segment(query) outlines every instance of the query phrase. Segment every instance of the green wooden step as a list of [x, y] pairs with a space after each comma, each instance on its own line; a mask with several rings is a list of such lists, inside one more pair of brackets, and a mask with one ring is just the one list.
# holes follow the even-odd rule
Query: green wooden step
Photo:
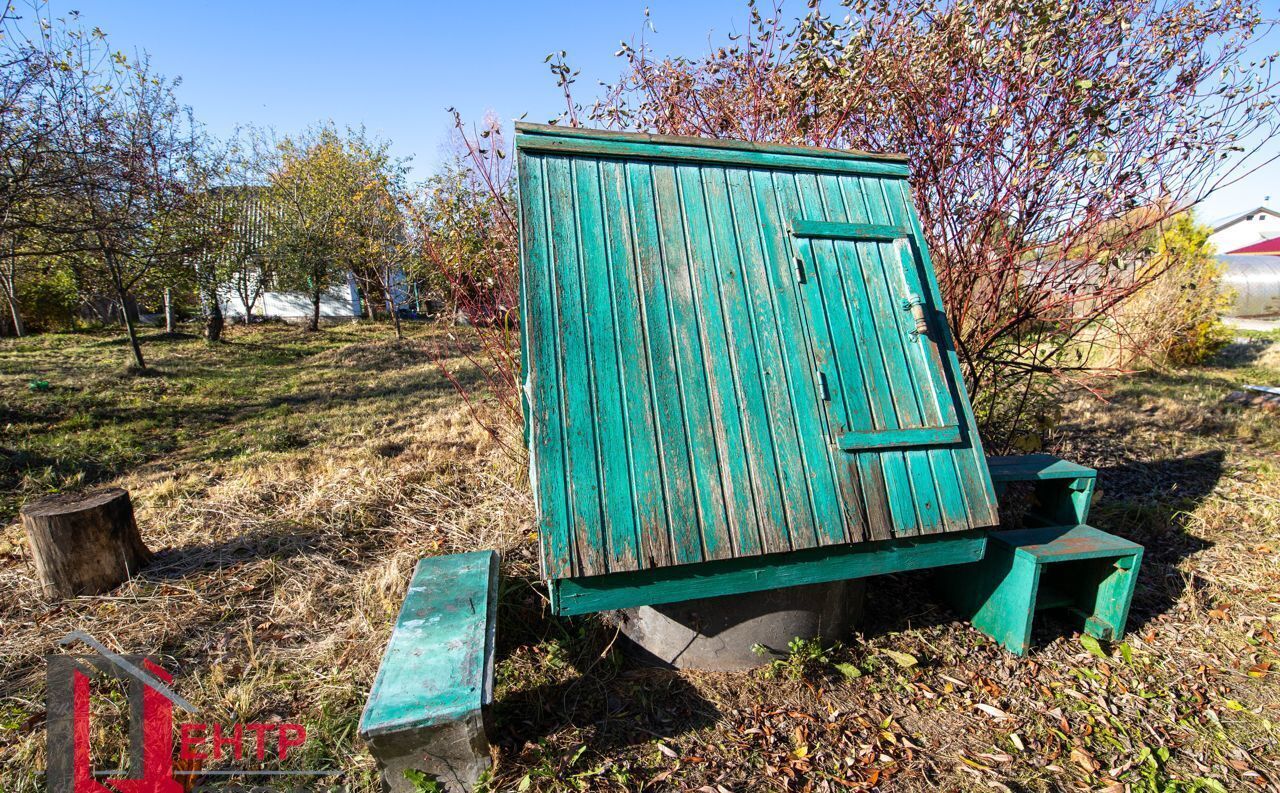
[[1029, 454], [1025, 455], [987, 457], [986, 461], [996, 492], [1002, 495], [1010, 483], [1026, 482], [1034, 485], [1033, 507], [1025, 517], [1025, 524], [1036, 526], [1055, 526], [1087, 523], [1096, 485], [1096, 470], [1046, 454]]
[[1008, 546], [1019, 555], [1031, 558], [1042, 564], [1046, 563], [1109, 557], [1128, 558], [1142, 552], [1142, 546], [1087, 525], [1042, 527], [995, 532], [991, 534], [990, 541]]
[[993, 482], [1019, 482], [1064, 479], [1089, 478], [1096, 477], [1096, 471], [1091, 468], [1067, 461], [1049, 454], [1027, 454], [1008, 456], [992, 456], [986, 458], [990, 473]]
[[1065, 607], [1080, 620], [1081, 629], [1099, 639], [1116, 639], [1123, 635], [1143, 553], [1143, 547], [1085, 524], [991, 532], [984, 558], [974, 564], [949, 568], [938, 575], [954, 607], [976, 627], [1016, 654], [1025, 654], [1029, 647], [1034, 615], [1043, 610]]

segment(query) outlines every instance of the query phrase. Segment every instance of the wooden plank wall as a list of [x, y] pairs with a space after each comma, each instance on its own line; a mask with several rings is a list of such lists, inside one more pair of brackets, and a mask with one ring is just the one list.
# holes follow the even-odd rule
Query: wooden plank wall
[[[959, 403], [922, 409], [959, 415], [964, 441], [949, 448], [849, 453], [835, 446], [815, 374], [815, 354], [788, 226], [798, 218], [906, 227], [924, 249], [902, 176], [645, 158], [530, 146], [519, 149], [524, 355], [528, 435], [547, 578], [580, 577], [995, 525], [994, 499], [945, 326], [942, 335], [944, 390]], [[863, 323], [871, 335], [883, 316], [846, 307], [845, 321]], [[866, 393], [885, 410], [894, 410], [888, 383], [878, 383]], [[923, 270], [922, 288], [938, 299], [931, 271]], [[840, 345], [855, 343], [854, 329], [839, 328]], [[847, 392], [847, 400], [870, 410], [866, 395]], [[919, 414], [919, 396], [904, 392]]]

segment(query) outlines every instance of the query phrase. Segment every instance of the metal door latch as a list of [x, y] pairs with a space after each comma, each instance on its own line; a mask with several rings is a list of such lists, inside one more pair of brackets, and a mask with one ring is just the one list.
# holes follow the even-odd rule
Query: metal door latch
[[916, 328], [911, 333], [913, 342], [920, 337], [928, 335], [928, 324], [926, 311], [923, 301], [920, 296], [915, 293], [911, 293], [901, 301], [902, 309], [911, 311]]

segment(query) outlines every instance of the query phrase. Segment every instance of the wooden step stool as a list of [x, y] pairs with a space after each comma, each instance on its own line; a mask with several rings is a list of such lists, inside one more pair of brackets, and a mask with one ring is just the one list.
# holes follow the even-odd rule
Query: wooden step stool
[[1026, 525], [1057, 526], [1069, 526], [1087, 523], [1090, 507], [1095, 490], [1097, 474], [1095, 470], [1048, 454], [1028, 454], [1024, 455], [987, 457], [987, 463], [997, 496], [1003, 494], [1011, 482], [1028, 482], [1033, 484], [1033, 505], [1025, 519]]
[[1083, 619], [1083, 631], [1099, 639], [1112, 640], [1123, 635], [1143, 552], [1142, 546], [1083, 524], [1069, 526], [1043, 527], [993, 532], [989, 535], [986, 553], [981, 562], [940, 570], [940, 577], [955, 607], [976, 627], [1012, 652], [1024, 656], [1029, 646], [1035, 612], [1061, 607]]
[[384, 790], [409, 793], [423, 789], [415, 778], [434, 780], [448, 791], [471, 791], [489, 764], [489, 748], [485, 731], [485, 712], [492, 699], [498, 574], [498, 554], [494, 550], [425, 558], [418, 562], [359, 725], [359, 733], [369, 746], [382, 771]]

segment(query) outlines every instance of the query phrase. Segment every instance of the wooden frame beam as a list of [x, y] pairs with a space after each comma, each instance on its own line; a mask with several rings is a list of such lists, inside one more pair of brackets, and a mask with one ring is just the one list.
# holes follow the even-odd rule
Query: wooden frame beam
[[983, 558], [988, 534], [983, 529], [964, 532], [910, 537], [876, 542], [807, 549], [783, 553], [578, 578], [557, 579], [550, 582], [552, 613], [565, 616], [675, 602], [708, 597], [748, 593], [779, 588], [852, 579], [898, 572], [974, 562]]

